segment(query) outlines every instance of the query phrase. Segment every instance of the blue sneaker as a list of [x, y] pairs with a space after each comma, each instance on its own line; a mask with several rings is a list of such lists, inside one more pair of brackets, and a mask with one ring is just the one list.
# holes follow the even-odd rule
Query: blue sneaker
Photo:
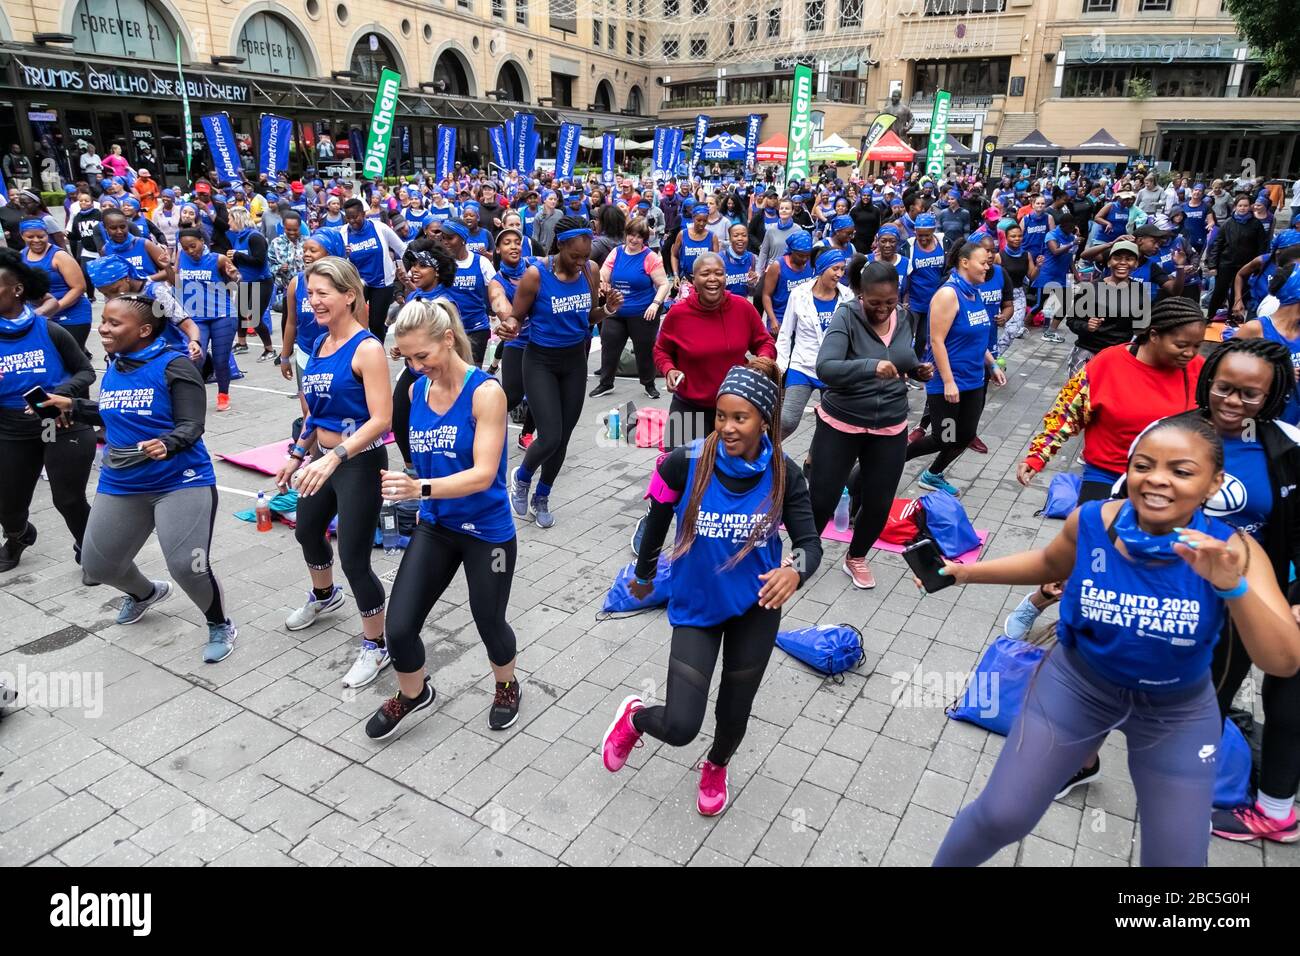
[[1024, 640], [1040, 615], [1042, 611], [1033, 604], [1029, 596], [1026, 596], [1007, 618], [1004, 624], [1004, 631], [1007, 636], [1015, 640]]
[[233, 650], [238, 633], [237, 628], [228, 620], [221, 624], [208, 624], [209, 638], [203, 652], [203, 659], [205, 663], [215, 663], [225, 659]]
[[930, 491], [944, 491], [956, 497], [960, 494], [960, 490], [948, 482], [942, 474], [934, 474], [927, 470], [922, 472], [918, 480], [919, 486]]
[[555, 522], [555, 518], [549, 511], [549, 498], [534, 494], [531, 500], [531, 505], [537, 526], [544, 529], [551, 528]]
[[510, 480], [509, 495], [512, 508], [517, 516], [528, 517], [528, 499], [530, 487], [529, 483], [519, 481], [517, 477], [518, 466], [510, 472]]
[[129, 595], [123, 597], [116, 623], [120, 625], [130, 625], [139, 621], [148, 609], [164, 601], [171, 594], [171, 585], [164, 581], [153, 581], [153, 591], [150, 596], [142, 600], [137, 600]]

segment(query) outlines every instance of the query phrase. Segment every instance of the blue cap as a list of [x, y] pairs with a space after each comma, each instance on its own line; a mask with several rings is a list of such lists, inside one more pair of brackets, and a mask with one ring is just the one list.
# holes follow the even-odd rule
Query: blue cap
[[832, 231], [836, 232], [843, 229], [851, 228], [855, 228], [855, 224], [851, 216], [845, 215], [841, 215], [833, 218], [831, 225]]
[[70, 195], [75, 194], [76, 190], [76, 185], [68, 184], [64, 186], [64, 192]]
[[794, 232], [787, 241], [786, 245], [787, 251], [800, 252], [811, 252], [813, 244], [812, 236], [806, 230], [800, 229]]
[[934, 214], [928, 213], [923, 213], [916, 217], [914, 225], [917, 229], [928, 228], [932, 229], [937, 227], [937, 222]]

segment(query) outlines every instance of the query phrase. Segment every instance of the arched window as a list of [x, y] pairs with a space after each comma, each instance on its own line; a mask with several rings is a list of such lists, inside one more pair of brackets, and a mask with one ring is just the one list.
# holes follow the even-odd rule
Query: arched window
[[601, 80], [596, 89], [594, 103], [600, 111], [611, 113], [615, 111], [613, 89], [610, 83], [606, 80]]
[[497, 77], [495, 89], [504, 90], [509, 101], [524, 103], [528, 101], [528, 95], [525, 77], [517, 64], [511, 61], [506, 61], [502, 65]]
[[369, 33], [361, 38], [353, 49], [349, 69], [356, 74], [356, 81], [368, 84], [378, 84], [382, 70], [386, 68], [401, 73], [398, 59], [389, 42], [377, 33]]
[[79, 0], [74, 9], [71, 30], [76, 39], [74, 48], [77, 52], [174, 63], [176, 55], [176, 34], [170, 19], [159, 6], [146, 0]]
[[246, 58], [240, 69], [246, 72], [304, 77], [311, 76], [311, 66], [298, 32], [284, 17], [268, 12], [260, 12], [253, 15], [242, 28], [237, 42], [237, 54]]
[[435, 84], [441, 80], [446, 87], [441, 91], [451, 95], [468, 96], [472, 95], [469, 74], [463, 57], [456, 51], [448, 49], [440, 55], [435, 66], [434, 77]]
[[639, 86], [633, 85], [629, 91], [627, 107], [630, 112], [634, 115], [642, 115], [643, 109], [643, 95]]

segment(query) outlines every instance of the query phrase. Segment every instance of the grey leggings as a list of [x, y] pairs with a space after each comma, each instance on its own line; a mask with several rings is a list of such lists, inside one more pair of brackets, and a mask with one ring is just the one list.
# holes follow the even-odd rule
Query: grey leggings
[[975, 866], [992, 857], [1000, 848], [1026, 837], [1046, 812], [1060, 786], [1086, 764], [1110, 729], [1122, 730], [1127, 740], [1129, 772], [1136, 792], [1141, 828], [1141, 862], [1143, 866], [1205, 867], [1210, 834], [1208, 826], [1222, 724], [1209, 676], [1184, 690], [1155, 694], [1125, 690], [1096, 675], [1075, 651], [1057, 645], [1037, 672], [1019, 719], [1014, 724], [982, 794], [957, 815], [935, 858], [935, 866]]
[[781, 432], [782, 440], [789, 437], [797, 429], [806, 406], [814, 389], [811, 385], [792, 385], [785, 388], [782, 398]]
[[171, 578], [183, 589], [211, 625], [226, 622], [221, 589], [210, 567], [211, 542], [218, 497], [215, 486], [183, 487], [166, 493], [125, 495], [98, 494], [93, 502], [83, 544], [82, 568], [91, 579], [115, 588], [140, 601], [152, 593], [152, 585], [135, 564], [135, 558], [155, 528]]

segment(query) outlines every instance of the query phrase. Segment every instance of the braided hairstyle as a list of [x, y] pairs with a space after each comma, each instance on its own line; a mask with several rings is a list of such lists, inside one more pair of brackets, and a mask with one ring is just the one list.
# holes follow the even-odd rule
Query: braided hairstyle
[[590, 228], [590, 221], [580, 216], [565, 215], [555, 223], [551, 245], [548, 255], [557, 255], [560, 248], [560, 241], [558, 237], [560, 233], [576, 229], [583, 229]]
[[1234, 338], [1216, 347], [1206, 359], [1197, 383], [1195, 396], [1197, 405], [1208, 412], [1210, 386], [1224, 358], [1232, 353], [1252, 356], [1272, 366], [1273, 378], [1266, 399], [1255, 414], [1255, 418], [1260, 421], [1273, 421], [1281, 415], [1295, 387], [1293, 366], [1289, 350], [1279, 342], [1260, 338]]
[[[785, 456], [781, 446], [780, 431], [783, 391], [780, 387], [781, 375], [775, 361], [769, 357], [750, 357], [745, 366], [760, 373], [778, 385], [777, 396], [768, 433], [772, 444], [772, 483], [764, 520], [754, 525], [744, 546], [718, 570], [729, 570], [779, 529], [787, 480]], [[718, 446], [720, 438], [716, 428], [704, 440], [695, 469], [695, 476], [686, 508], [679, 526], [678, 540], [672, 554], [672, 560], [676, 560], [689, 550], [695, 538], [697, 518], [704, 494], [713, 478]]]
[[162, 309], [155, 298], [143, 293], [127, 293], [113, 297], [112, 301], [117, 307], [124, 308], [134, 314], [139, 325], [151, 328], [145, 341], [152, 342], [159, 337], [167, 326], [167, 321], [163, 318]]
[[1197, 301], [1179, 296], [1162, 296], [1151, 309], [1151, 318], [1148, 326], [1137, 335], [1138, 344], [1146, 343], [1153, 334], [1164, 334], [1176, 328], [1192, 323], [1206, 323], [1207, 320]]

